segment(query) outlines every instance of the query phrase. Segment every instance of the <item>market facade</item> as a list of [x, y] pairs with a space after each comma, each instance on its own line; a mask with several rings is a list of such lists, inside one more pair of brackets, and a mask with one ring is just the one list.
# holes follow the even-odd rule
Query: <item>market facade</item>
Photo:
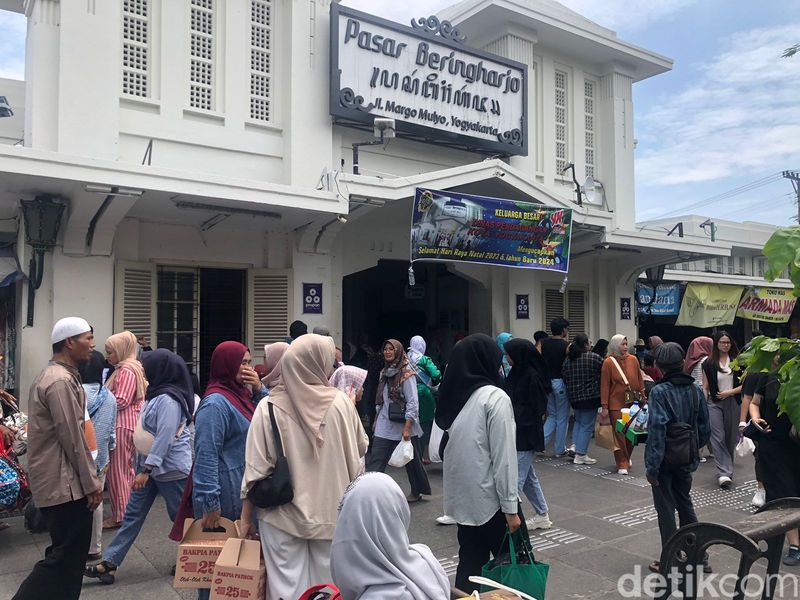
[[[224, 339], [242, 339], [260, 356], [265, 343], [283, 339], [292, 319], [328, 326], [347, 354], [364, 341], [424, 333], [435, 354], [445, 358], [457, 333], [506, 331], [527, 337], [561, 314], [593, 339], [618, 333], [637, 336], [634, 300], [637, 280], [647, 268], [730, 256], [734, 241], [710, 238], [689, 226], [684, 237], [643, 229], [635, 223], [633, 84], [671, 69], [671, 60], [620, 40], [615, 33], [549, 0], [526, 4], [468, 0], [412, 25], [396, 24], [323, 0], [167, 1], [143, 0], [78, 3], [53, 0], [4, 0], [0, 8], [24, 11], [28, 18], [25, 83], [0, 81], [16, 104], [14, 118], [0, 119], [0, 231], [20, 262], [4, 307], [10, 318], [6, 343], [17, 365], [6, 386], [25, 390], [49, 354], [49, 329], [58, 318], [76, 313], [89, 319], [100, 342], [116, 330], [129, 329], [158, 346], [176, 350], [203, 376], [215, 344]], [[418, 188], [490, 198], [572, 212], [568, 270], [517, 268], [448, 260], [413, 262], [414, 282], [409, 281], [412, 211]], [[36, 253], [25, 228], [54, 203], [64, 206], [55, 246]], [[578, 206], [573, 178], [594, 178], [596, 193]], [[31, 296], [29, 261], [43, 255], [40, 285]], [[19, 200], [40, 200], [23, 212]]]

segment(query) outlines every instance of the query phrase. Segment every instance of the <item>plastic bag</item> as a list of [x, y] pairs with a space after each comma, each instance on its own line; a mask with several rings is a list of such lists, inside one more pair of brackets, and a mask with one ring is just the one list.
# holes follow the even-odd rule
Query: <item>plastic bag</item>
[[749, 438], [742, 435], [736, 447], [736, 454], [740, 457], [744, 457], [748, 455], [753, 453], [755, 449], [755, 445], [753, 441]]
[[390, 458], [388, 464], [394, 467], [403, 467], [414, 458], [414, 449], [411, 441], [401, 440], [397, 445]]
[[429, 458], [432, 463], [439, 463], [443, 461], [440, 455], [440, 448], [442, 439], [444, 435], [444, 431], [433, 421], [428, 450], [428, 454]]

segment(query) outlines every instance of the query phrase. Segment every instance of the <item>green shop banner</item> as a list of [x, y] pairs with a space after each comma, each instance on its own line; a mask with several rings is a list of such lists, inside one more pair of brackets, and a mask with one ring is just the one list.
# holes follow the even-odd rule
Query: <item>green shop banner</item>
[[681, 326], [691, 326], [699, 328], [707, 328], [732, 324], [735, 319], [740, 299], [744, 290], [742, 286], [689, 283], [686, 289], [676, 325]]
[[571, 237], [572, 210], [547, 207], [536, 204], [421, 188], [417, 188], [413, 208], [411, 239], [411, 260], [454, 261], [568, 272]]

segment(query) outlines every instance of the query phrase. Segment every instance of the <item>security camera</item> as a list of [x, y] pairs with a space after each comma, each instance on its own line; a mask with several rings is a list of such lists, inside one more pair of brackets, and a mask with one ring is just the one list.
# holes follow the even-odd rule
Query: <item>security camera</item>
[[6, 97], [4, 96], [0, 96], [0, 118], [5, 117], [13, 117], [14, 113]]
[[389, 118], [376, 117], [373, 122], [374, 128], [374, 136], [381, 139], [390, 138], [394, 138], [396, 134], [396, 130], [395, 119]]

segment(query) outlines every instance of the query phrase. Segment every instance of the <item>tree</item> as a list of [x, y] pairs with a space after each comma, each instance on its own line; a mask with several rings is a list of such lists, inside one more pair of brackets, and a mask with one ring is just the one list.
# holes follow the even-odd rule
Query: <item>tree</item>
[[[739, 357], [739, 364], [749, 372], [774, 372], [782, 383], [777, 403], [781, 414], [787, 414], [795, 430], [800, 431], [800, 341], [787, 338], [772, 338], [760, 336], [753, 340], [750, 348]], [[788, 269], [790, 279], [794, 285], [793, 294], [796, 298], [800, 297], [800, 226], [779, 228], [765, 244], [763, 251], [768, 261], [768, 268], [764, 278], [771, 283]], [[776, 355], [779, 359], [775, 367]], [[799, 44], [796, 50], [800, 51]]]

